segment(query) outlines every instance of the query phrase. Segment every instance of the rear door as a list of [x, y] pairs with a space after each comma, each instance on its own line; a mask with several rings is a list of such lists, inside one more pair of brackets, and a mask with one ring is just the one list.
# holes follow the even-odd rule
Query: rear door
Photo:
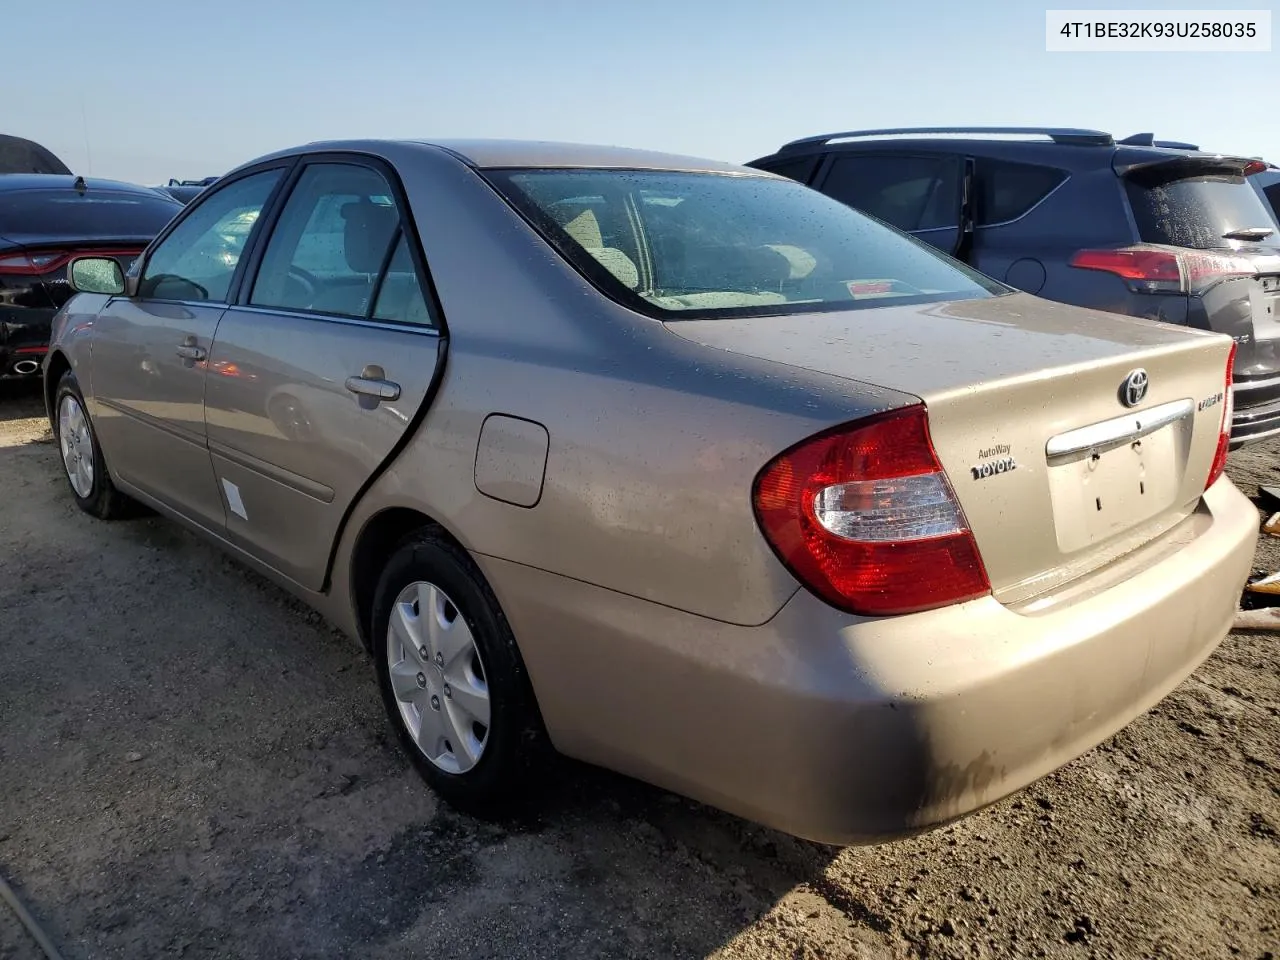
[[965, 184], [965, 159], [955, 155], [914, 155], [878, 153], [834, 153], [825, 169], [818, 172], [814, 186], [826, 195], [912, 234], [949, 254], [959, 252], [964, 235], [962, 212]]
[[220, 532], [223, 525], [222, 503], [213, 477], [206, 440], [203, 404], [207, 356], [256, 221], [283, 177], [282, 168], [262, 170], [227, 183], [174, 225], [147, 256], [134, 298], [119, 297], [109, 301], [94, 322], [90, 378], [94, 423], [107, 459], [124, 480], [209, 529]]
[[309, 590], [321, 589], [332, 543], [350, 505], [407, 434], [431, 387], [442, 347], [439, 319], [416, 236], [397, 180], [389, 168], [373, 160], [346, 156], [315, 159], [301, 166], [237, 302], [223, 316], [210, 354], [205, 406], [213, 468], [226, 509], [228, 539]]

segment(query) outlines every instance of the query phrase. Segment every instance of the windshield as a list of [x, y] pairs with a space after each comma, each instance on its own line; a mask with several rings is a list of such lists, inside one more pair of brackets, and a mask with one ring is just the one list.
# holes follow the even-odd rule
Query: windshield
[[946, 258], [931, 247], [798, 183], [773, 177], [632, 170], [502, 170], [487, 173], [500, 191], [585, 275], [612, 298], [663, 320], [759, 314], [783, 314], [988, 297], [1010, 289]]
[[[1228, 235], [1236, 231], [1259, 229], [1259, 239], [1269, 245], [1276, 244], [1278, 228], [1272, 211], [1244, 177], [1225, 174], [1214, 174], [1147, 183], [1137, 177], [1130, 177], [1125, 184], [1141, 240], [1148, 243], [1203, 249], [1234, 247]], [[1269, 236], [1261, 233], [1268, 229], [1273, 231]]]

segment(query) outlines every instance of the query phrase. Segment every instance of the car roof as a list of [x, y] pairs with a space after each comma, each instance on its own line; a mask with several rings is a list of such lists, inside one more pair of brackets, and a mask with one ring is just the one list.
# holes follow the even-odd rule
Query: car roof
[[1224, 159], [1244, 163], [1248, 160], [1201, 149], [1195, 144], [1155, 139], [1152, 133], [1137, 134], [1119, 141], [1104, 131], [1073, 128], [1034, 127], [941, 127], [937, 128], [902, 128], [840, 132], [806, 137], [783, 144], [774, 153], [749, 161], [750, 165], [791, 158], [800, 159], [830, 152], [885, 151], [906, 148], [943, 152], [959, 151], [996, 158], [1053, 158], [1054, 165], [1092, 167], [1103, 161], [1120, 169], [1176, 158]]
[[305, 144], [260, 157], [243, 166], [285, 157], [327, 152], [352, 152], [380, 155], [390, 146], [395, 145], [447, 152], [467, 164], [479, 169], [535, 167], [635, 169], [727, 173], [759, 176], [761, 172], [742, 165], [669, 153], [621, 147], [564, 142], [503, 139], [477, 139], [403, 140], [368, 139], [323, 141]]
[[81, 180], [87, 191], [107, 191], [140, 194], [170, 199], [151, 188], [132, 183], [96, 178], [82, 178], [70, 175], [50, 174], [0, 174], [0, 192], [74, 189]]

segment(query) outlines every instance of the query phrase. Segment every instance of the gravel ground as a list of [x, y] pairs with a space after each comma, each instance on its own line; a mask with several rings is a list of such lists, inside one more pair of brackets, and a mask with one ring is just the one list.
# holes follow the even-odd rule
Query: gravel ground
[[[559, 789], [520, 825], [488, 826], [442, 808], [411, 771], [389, 739], [368, 663], [352, 644], [278, 590], [159, 518], [105, 525], [79, 513], [70, 499], [35, 396], [11, 389], [0, 396], [0, 800], [0, 869], [70, 960], [74, 958], [224, 957], [725, 958], [1269, 958], [1280, 955], [1280, 676], [1275, 635], [1232, 635], [1203, 667], [1153, 711], [1092, 752], [1024, 792], [951, 827], [896, 845], [835, 851], [788, 838], [622, 778], [566, 763]], [[1280, 483], [1276, 444], [1234, 455], [1230, 470], [1248, 494], [1259, 481]], [[11, 915], [0, 905], [0, 957], [22, 960], [40, 955]], [[1264, 537], [1258, 566], [1280, 570], [1280, 539]]]

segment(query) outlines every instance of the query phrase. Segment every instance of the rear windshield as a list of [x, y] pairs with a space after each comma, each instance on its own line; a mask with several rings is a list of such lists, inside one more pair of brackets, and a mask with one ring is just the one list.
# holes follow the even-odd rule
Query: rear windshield
[[577, 268], [609, 296], [647, 314], [666, 319], [796, 313], [989, 297], [1010, 289], [941, 255], [933, 248], [794, 181], [751, 175], [622, 170], [501, 170], [487, 173], [496, 186]]
[[0, 192], [0, 236], [11, 234], [33, 234], [70, 237], [81, 235], [87, 238], [115, 236], [122, 238], [155, 236], [182, 207], [177, 201], [157, 194], [153, 197], [140, 193], [121, 192], [90, 188], [82, 195], [71, 189]]
[[[1126, 182], [1126, 188], [1142, 242], [1202, 249], [1221, 248], [1230, 245], [1224, 234], [1248, 228], [1267, 228], [1278, 230], [1275, 216], [1245, 177], [1217, 174], [1153, 182], [1131, 177]], [[1274, 233], [1266, 242], [1274, 243], [1277, 237]]]

